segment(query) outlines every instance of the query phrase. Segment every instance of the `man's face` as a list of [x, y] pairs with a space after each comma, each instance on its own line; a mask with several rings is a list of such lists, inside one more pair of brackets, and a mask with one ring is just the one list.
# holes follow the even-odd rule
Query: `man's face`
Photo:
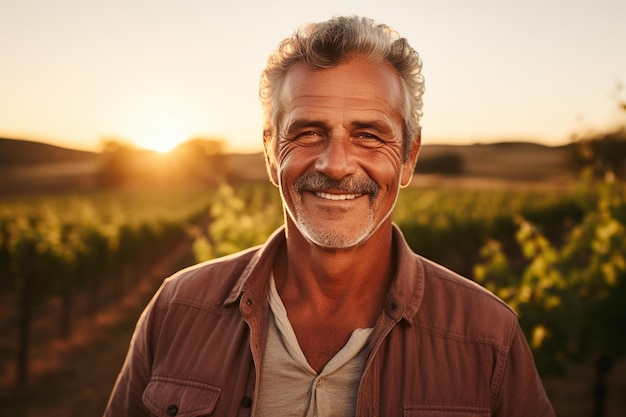
[[281, 97], [284, 113], [280, 123], [274, 162], [270, 162], [270, 172], [273, 182], [279, 186], [284, 205], [291, 220], [303, 236], [316, 245], [331, 249], [350, 248], [363, 242], [373, 234], [382, 223], [388, 222], [401, 185], [406, 185], [410, 180], [419, 145], [417, 140], [411, 152], [412, 157], [403, 163], [401, 102], [402, 94], [399, 78], [393, 68], [386, 64], [357, 58], [330, 69], [313, 69], [301, 64], [291, 69], [287, 75]]

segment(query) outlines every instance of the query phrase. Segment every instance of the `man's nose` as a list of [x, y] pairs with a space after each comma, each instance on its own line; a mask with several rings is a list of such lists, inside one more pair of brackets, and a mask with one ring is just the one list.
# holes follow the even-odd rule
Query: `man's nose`
[[318, 157], [315, 166], [316, 171], [324, 174], [332, 179], [340, 179], [344, 177], [355, 173], [356, 164], [354, 156], [351, 152], [351, 144], [349, 139], [341, 138], [330, 138], [324, 150]]

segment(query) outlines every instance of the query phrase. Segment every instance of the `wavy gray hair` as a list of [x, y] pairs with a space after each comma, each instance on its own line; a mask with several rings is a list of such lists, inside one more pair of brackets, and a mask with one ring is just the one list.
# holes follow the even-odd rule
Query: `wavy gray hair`
[[271, 149], [268, 156], [274, 158], [279, 121], [284, 111], [280, 98], [281, 90], [287, 73], [295, 64], [304, 63], [315, 68], [331, 68], [357, 55], [386, 62], [395, 68], [400, 78], [404, 96], [402, 108], [403, 114], [403, 139], [404, 159], [408, 158], [410, 142], [418, 137], [421, 129], [420, 124], [422, 113], [424, 86], [424, 78], [421, 72], [422, 63], [418, 53], [409, 45], [408, 41], [386, 25], [375, 23], [372, 19], [355, 16], [333, 18], [324, 22], [308, 24], [296, 30], [292, 36], [283, 40], [275, 52], [270, 55], [261, 76], [259, 96], [263, 106], [264, 114], [263, 136], [266, 152]]

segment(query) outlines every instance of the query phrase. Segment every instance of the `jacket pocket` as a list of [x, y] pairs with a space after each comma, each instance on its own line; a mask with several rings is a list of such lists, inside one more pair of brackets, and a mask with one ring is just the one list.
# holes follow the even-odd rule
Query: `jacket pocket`
[[431, 405], [427, 406], [422, 405], [414, 406], [407, 406], [405, 405], [403, 409], [403, 417], [488, 417], [491, 415], [488, 409], [477, 407], [465, 406], [448, 406], [444, 405], [440, 406]]
[[159, 417], [194, 417], [208, 415], [212, 414], [221, 392], [220, 388], [197, 382], [166, 377], [152, 377], [145, 390], [142, 398], [145, 405], [153, 414]]

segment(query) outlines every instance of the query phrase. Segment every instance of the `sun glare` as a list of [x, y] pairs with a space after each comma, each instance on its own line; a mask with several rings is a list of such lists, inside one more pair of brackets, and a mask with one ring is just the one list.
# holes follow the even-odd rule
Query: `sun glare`
[[155, 151], [161, 153], [166, 153], [172, 150], [179, 144], [190, 139], [193, 135], [190, 120], [187, 120], [189, 116], [181, 107], [169, 102], [153, 102], [145, 106], [136, 115], [130, 135], [129, 139], [138, 147]]
[[161, 123], [155, 123], [154, 125], [146, 126], [144, 132], [135, 136], [138, 136], [132, 140], [138, 147], [155, 151], [161, 153], [166, 153], [174, 149], [179, 144], [190, 138], [188, 136], [180, 127], [173, 125]]

